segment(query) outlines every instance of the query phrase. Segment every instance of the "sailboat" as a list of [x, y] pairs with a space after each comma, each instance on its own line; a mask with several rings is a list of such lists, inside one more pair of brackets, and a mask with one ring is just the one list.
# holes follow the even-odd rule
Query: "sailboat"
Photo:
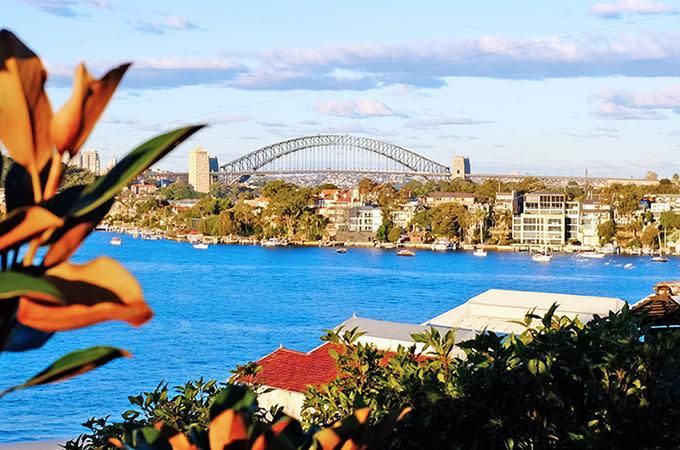
[[[485, 250], [480, 246], [479, 248], [475, 248], [473, 252], [473, 256], [480, 257], [486, 257], [487, 255], [487, 251]], [[484, 221], [480, 222], [480, 245], [483, 245], [483, 222]]]
[[[661, 243], [660, 234], [658, 235], [659, 245], [659, 255], [655, 256], [652, 256], [651, 261], [654, 262], [662, 262], [664, 263], [668, 261], [668, 258], [667, 258], [663, 255], [662, 248], [666, 246], [664, 241], [664, 246], [662, 247]], [[664, 238], [665, 236], [665, 229], [664, 231]]]
[[541, 251], [537, 252], [532, 255], [532, 260], [536, 262], [545, 263], [547, 263], [551, 261], [552, 255], [548, 252], [548, 248], [543, 241], [543, 247]]

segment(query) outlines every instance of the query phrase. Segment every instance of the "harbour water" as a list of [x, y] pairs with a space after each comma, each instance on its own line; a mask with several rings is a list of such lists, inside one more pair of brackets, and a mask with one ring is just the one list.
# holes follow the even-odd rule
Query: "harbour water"
[[161, 379], [173, 385], [197, 377], [226, 379], [235, 365], [256, 359], [281, 345], [306, 351], [317, 345], [324, 329], [336, 325], [353, 314], [371, 318], [418, 323], [454, 307], [488, 288], [500, 288], [619, 297], [633, 303], [649, 293], [655, 282], [679, 278], [680, 259], [672, 258], [666, 263], [651, 263], [648, 257], [609, 256], [598, 260], [581, 259], [573, 255], [555, 255], [549, 264], [537, 264], [525, 253], [491, 253], [480, 259], [467, 252], [438, 253], [418, 250], [415, 258], [397, 258], [396, 251], [353, 248], [340, 255], [330, 248], [265, 248], [250, 246], [211, 246], [206, 250], [197, 250], [187, 243], [137, 240], [124, 236], [122, 246], [111, 246], [109, 233], [99, 232], [93, 234], [73, 259], [81, 263], [99, 255], [111, 255], [120, 261], [138, 278], [155, 313], [153, 320], [139, 329], [111, 322], [84, 330], [58, 334], [40, 350], [18, 354], [3, 353], [0, 359], [0, 388], [20, 383], [66, 352], [94, 345], [115, 345], [129, 350], [135, 358], [119, 360], [88, 374], [60, 384], [19, 391], [0, 399], [0, 443], [73, 437], [83, 430], [79, 424], [89, 418], [110, 415], [115, 419], [128, 407], [127, 396], [153, 389]]

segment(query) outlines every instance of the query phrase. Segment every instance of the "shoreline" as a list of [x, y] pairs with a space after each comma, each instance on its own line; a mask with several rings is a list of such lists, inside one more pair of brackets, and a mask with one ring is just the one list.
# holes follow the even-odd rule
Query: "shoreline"
[[[526, 244], [500, 245], [486, 245], [464, 244], [458, 248], [445, 250], [435, 250], [432, 243], [415, 243], [407, 242], [398, 244], [388, 243], [381, 243], [376, 245], [371, 241], [291, 241], [281, 247], [309, 247], [332, 248], [372, 248], [386, 250], [393, 250], [401, 248], [420, 250], [426, 250], [439, 253], [458, 252], [471, 252], [476, 248], [481, 248], [487, 251], [503, 253], [529, 253], [542, 249], [538, 246], [531, 246]], [[134, 237], [134, 232], [123, 230], [115, 231], [98, 229], [95, 231], [102, 231], [110, 233], [126, 234], [134, 239], [149, 240], [165, 240], [191, 244], [201, 242], [211, 245], [227, 245], [260, 246], [260, 240], [244, 238], [240, 239], [229, 239], [225, 237], [205, 236], [195, 241], [179, 237], [167, 237], [158, 232], [149, 232], [139, 233], [139, 237]], [[603, 253], [598, 248], [574, 246], [565, 246], [560, 248], [548, 247], [551, 253], [563, 255], [576, 254], [594, 251], [609, 256], [652, 256], [652, 253], [636, 252], [625, 251], [612, 253]], [[156, 238], [150, 239], [143, 237], [144, 234], [156, 236]], [[680, 255], [665, 252], [665, 256], [671, 257]]]

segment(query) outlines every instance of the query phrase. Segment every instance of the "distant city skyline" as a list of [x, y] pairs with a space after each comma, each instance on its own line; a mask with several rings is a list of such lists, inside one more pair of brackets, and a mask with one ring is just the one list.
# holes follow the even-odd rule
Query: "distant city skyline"
[[454, 154], [469, 156], [472, 172], [582, 175], [587, 168], [592, 176], [642, 177], [649, 169], [666, 178], [679, 171], [676, 154], [680, 151], [680, 34], [677, 30], [680, 2], [659, 0], [577, 0], [570, 2], [480, 2], [461, 4], [439, 1], [412, 3], [346, 1], [339, 4], [224, 4], [212, 1], [151, 0], [141, 3], [118, 0], [8, 0], [0, 26], [10, 28], [42, 56], [51, 74], [48, 86], [56, 108], [69, 96], [73, 66], [83, 59], [97, 76], [118, 63], [130, 60], [136, 62], [87, 145], [98, 150], [103, 161], [119, 157], [156, 133], [187, 123], [206, 122], [212, 125], [161, 162], [159, 168], [185, 172], [189, 150], [200, 145], [223, 164], [251, 151], [287, 138], [329, 132], [367, 136], [400, 145], [448, 166]]

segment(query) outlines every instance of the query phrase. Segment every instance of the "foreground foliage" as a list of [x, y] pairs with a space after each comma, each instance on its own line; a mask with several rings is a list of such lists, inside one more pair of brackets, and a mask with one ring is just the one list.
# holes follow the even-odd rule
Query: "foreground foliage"
[[[266, 412], [258, 408], [254, 393], [241, 386], [199, 381], [177, 388], [178, 395], [172, 396], [163, 384], [154, 392], [130, 398], [135, 410], [123, 413], [123, 423], [109, 423], [107, 419], [92, 419], [85, 424], [91, 432], [65, 445], [67, 450], [105, 449], [113, 436], [128, 448], [194, 448], [165, 442], [180, 432], [194, 445], [207, 450], [210, 433], [217, 433], [218, 426], [241, 437], [237, 448], [300, 448], [483, 449], [616, 448], [656, 449], [680, 448], [680, 333], [672, 330], [651, 331], [627, 310], [583, 323], [554, 315], [554, 309], [542, 318], [530, 314], [525, 318], [526, 331], [518, 336], [501, 337], [489, 332], [456, 344], [454, 331], [441, 334], [436, 329], [413, 337], [418, 346], [388, 354], [356, 340], [362, 335], [356, 330], [335, 330], [323, 338], [342, 345], [331, 354], [336, 360], [339, 376], [328, 385], [309, 388], [303, 411], [303, 426], [274, 409]], [[251, 381], [256, 393], [262, 390], [257, 381], [258, 366], [250, 364], [237, 371], [240, 381]], [[216, 411], [231, 411], [229, 420], [215, 422]], [[342, 448], [344, 438], [351, 437], [354, 443]], [[396, 411], [411, 411], [399, 420]]]
[[[465, 356], [452, 356], [455, 338], [453, 331], [442, 335], [435, 330], [413, 337], [427, 349], [427, 358], [412, 349], [401, 349], [384, 364], [385, 353], [356, 342], [357, 333], [330, 332], [326, 339], [345, 344], [346, 352], [336, 355], [339, 377], [328, 385], [311, 389], [307, 393], [303, 417], [308, 425], [324, 426], [362, 407], [385, 411], [409, 406], [414, 410], [398, 426], [390, 448], [680, 448], [680, 334], [676, 331], [650, 332], [626, 309], [603, 318], [597, 317], [585, 324], [548, 313], [536, 329], [529, 329], [520, 335], [502, 338], [492, 333], [484, 333], [469, 341], [458, 343]], [[527, 316], [526, 323], [540, 318]]]
[[384, 448], [387, 438], [394, 426], [409, 410], [385, 415], [378, 421], [371, 421], [371, 411], [367, 408], [358, 410], [333, 426], [319, 431], [315, 429], [304, 431], [298, 421], [282, 414], [279, 410], [265, 411], [258, 407], [255, 392], [243, 385], [198, 380], [175, 388], [176, 395], [172, 396], [166, 385], [161, 384], [152, 392], [148, 392], [128, 398], [134, 409], [122, 413], [123, 422], [110, 423], [108, 418], [92, 419], [83, 424], [90, 431], [63, 445], [65, 450], [144, 449], [182, 450], [251, 449], [374, 449]]
[[[119, 320], [137, 326], [150, 320], [152, 313], [135, 278], [115, 260], [102, 256], [84, 264], [72, 264], [68, 260], [111, 208], [115, 196], [137, 176], [202, 127], [181, 128], [151, 139], [132, 151], [106, 175], [95, 180], [68, 177], [65, 183], [63, 158], [76, 156], [99, 119], [130, 64], [124, 64], [109, 71], [100, 79], [94, 79], [83, 64], [76, 66], [72, 97], [54, 114], [44, 88], [48, 76], [39, 57], [11, 32], [0, 30], [0, 142], [8, 151], [10, 158], [0, 157], [0, 165], [9, 167], [4, 177], [7, 215], [0, 223], [0, 351], [25, 351], [40, 347], [57, 332], [85, 327], [109, 320]], [[61, 380], [83, 373], [128, 353], [123, 350], [100, 346], [74, 352], [60, 358], [36, 376], [20, 385], [6, 389], [3, 393]]]

